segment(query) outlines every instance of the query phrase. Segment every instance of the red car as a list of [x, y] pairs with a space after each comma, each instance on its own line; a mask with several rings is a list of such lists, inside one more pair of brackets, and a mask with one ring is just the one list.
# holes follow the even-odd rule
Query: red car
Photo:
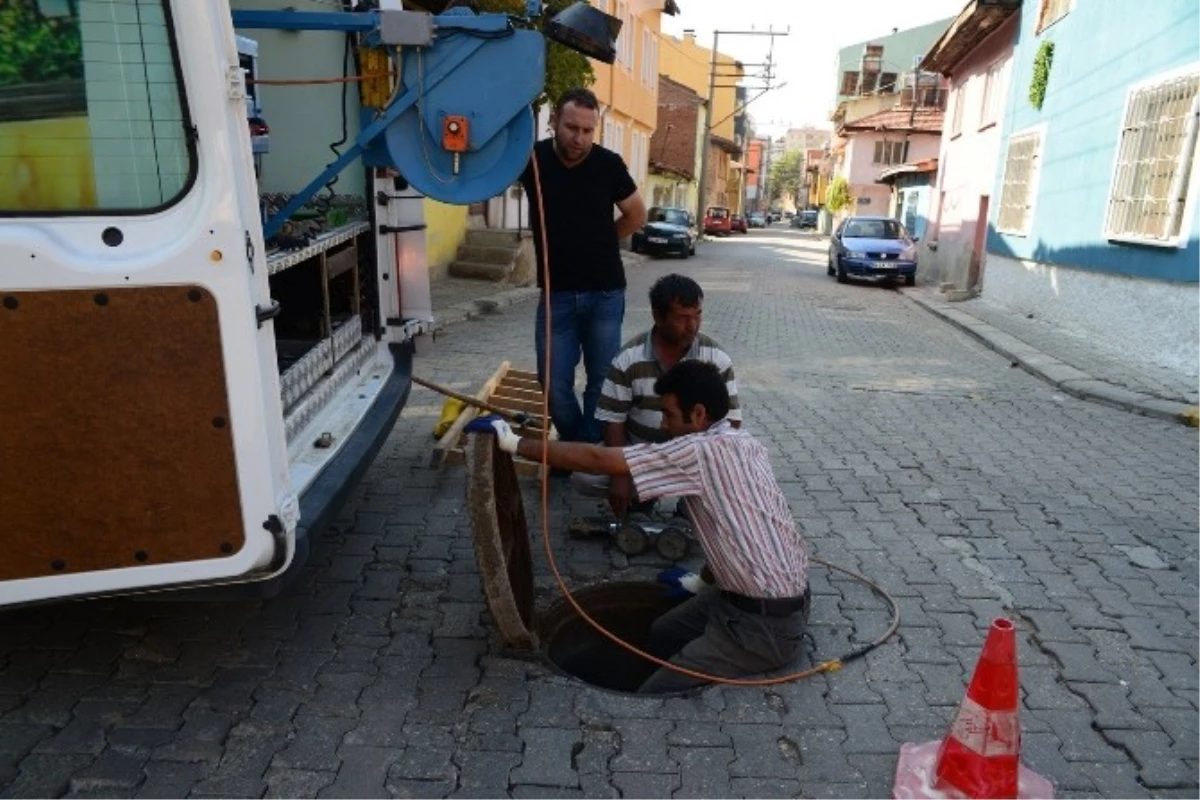
[[704, 233], [708, 235], [729, 235], [731, 231], [731, 215], [728, 208], [715, 206], [707, 208], [703, 224]]
[[731, 217], [730, 228], [731, 232], [738, 232], [744, 234], [748, 234], [748, 225], [746, 217], [739, 215], [734, 215]]

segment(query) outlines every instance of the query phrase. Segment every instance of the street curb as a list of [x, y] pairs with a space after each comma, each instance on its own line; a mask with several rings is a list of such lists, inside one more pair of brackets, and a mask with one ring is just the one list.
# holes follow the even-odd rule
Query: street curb
[[1137, 414], [1178, 423], [1194, 428], [1200, 426], [1200, 411], [1197, 407], [1148, 395], [1100, 380], [1058, 359], [1041, 352], [1021, 340], [961, 311], [940, 307], [906, 291], [905, 296], [919, 306], [963, 331], [1040, 379], [1077, 398], [1106, 405]]
[[537, 296], [540, 291], [535, 287], [518, 287], [450, 306], [435, 313], [435, 318], [432, 330], [436, 332], [454, 324], [491, 314], [501, 309]]

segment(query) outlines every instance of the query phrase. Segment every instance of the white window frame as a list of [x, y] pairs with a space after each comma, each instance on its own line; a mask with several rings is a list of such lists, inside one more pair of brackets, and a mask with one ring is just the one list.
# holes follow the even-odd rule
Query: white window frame
[[[1045, 157], [1046, 141], [1046, 126], [1043, 124], [1017, 131], [1009, 136], [1003, 158], [1003, 170], [996, 207], [995, 226], [998, 233], [1023, 237], [1028, 236], [1032, 228], [1040, 184], [1040, 178]], [[1008, 153], [1014, 141], [1028, 136], [1038, 136], [1038, 145], [1035, 157], [1036, 161], [1028, 179], [1028, 193], [1026, 199], [1026, 212], [1023, 229], [1004, 228], [1000, 227], [1001, 216], [1004, 208], [1004, 197], [1009, 165]]]
[[967, 93], [969, 82], [965, 82], [956, 88], [954, 102], [954, 107], [951, 115], [950, 138], [953, 139], [961, 135], [967, 102]]
[[1076, 0], [1067, 0], [1066, 7], [1064, 11], [1056, 18], [1047, 22], [1043, 20], [1047, 7], [1052, 0], [1039, 0], [1038, 6], [1037, 17], [1035, 23], [1035, 35], [1039, 35], [1073, 12], [1076, 4]]
[[631, 36], [626, 18], [628, 14], [628, 3], [624, 0], [616, 0], [615, 10], [613, 15], [622, 21], [622, 26], [618, 36], [616, 51], [616, 61], [621, 67], [626, 67], [627, 53], [627, 45]]
[[1178, 221], [1178, 231], [1164, 239], [1153, 239], [1112, 232], [1110, 228], [1110, 209], [1117, 183], [1120, 164], [1121, 144], [1130, 108], [1137, 93], [1174, 80], [1200, 74], [1200, 62], [1159, 74], [1129, 87], [1118, 126], [1109, 188], [1106, 198], [1104, 218], [1102, 224], [1102, 235], [1106, 241], [1170, 248], [1184, 248], [1190, 236], [1192, 210], [1200, 190], [1200, 170], [1196, 164], [1200, 159], [1200, 119], [1196, 118], [1200, 105], [1200, 92], [1193, 99], [1191, 115], [1188, 120], [1182, 152], [1183, 160], [1191, 162], [1186, 169], [1177, 161], [1171, 184], [1170, 197], [1177, 198], [1181, 192], [1186, 191], [1184, 203], [1176, 203], [1168, 226], [1173, 228]]
[[983, 130], [997, 123], [1000, 115], [1003, 81], [1007, 59], [1002, 59], [990, 64], [983, 77], [983, 91], [980, 106], [980, 117], [978, 129]]
[[624, 147], [625, 130], [623, 123], [614, 121], [613, 124], [613, 145], [608, 148], [625, 158]]
[[643, 26], [641, 74], [641, 84], [648, 89], [654, 89], [656, 85], [657, 71], [657, 39], [654, 31], [648, 26]]
[[614, 150], [613, 145], [613, 141], [615, 133], [614, 128], [614, 123], [611, 118], [605, 117], [603, 124], [602, 139], [602, 145], [609, 150]]

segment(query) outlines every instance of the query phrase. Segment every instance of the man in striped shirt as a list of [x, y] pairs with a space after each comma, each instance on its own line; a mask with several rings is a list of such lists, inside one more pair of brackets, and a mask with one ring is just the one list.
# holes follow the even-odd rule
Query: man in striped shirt
[[[729, 401], [724, 379], [714, 365], [684, 359], [656, 380], [655, 391], [661, 398], [662, 428], [671, 440], [619, 448], [571, 442], [547, 442], [545, 460], [553, 467], [631, 478], [640, 498], [682, 496], [707, 561], [704, 571], [716, 584], [701, 587], [696, 595], [653, 622], [649, 651], [681, 667], [715, 677], [742, 677], [776, 671], [791, 664], [799, 651], [801, 635], [806, 628], [812, 598], [807, 583], [808, 551], [774, 475], [766, 449], [748, 433], [735, 429], [727, 418]], [[535, 461], [543, 458], [541, 439], [520, 439], [502, 420], [491, 421], [500, 449]], [[643, 692], [681, 691], [708, 682], [663, 666], [640, 687]]]
[[[654, 387], [657, 380], [676, 363], [687, 359], [715, 364], [724, 379], [729, 397], [729, 411], [725, 418], [738, 428], [742, 420], [732, 360], [716, 341], [699, 332], [702, 314], [703, 292], [698, 283], [687, 276], [669, 274], [656, 281], [649, 293], [654, 326], [626, 342], [609, 367], [594, 416], [603, 424], [602, 435], [604, 444], [611, 447], [667, 441], [668, 435], [661, 427], [662, 415], [660, 398]], [[619, 520], [625, 517], [634, 496], [631, 478], [624, 476], [607, 477], [573, 473], [573, 484], [582, 490], [595, 489], [605, 490], [614, 513]]]

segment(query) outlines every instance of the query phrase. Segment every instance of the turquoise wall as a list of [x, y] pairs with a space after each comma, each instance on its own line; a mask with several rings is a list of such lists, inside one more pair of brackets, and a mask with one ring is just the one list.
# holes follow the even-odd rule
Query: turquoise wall
[[[1198, 198], [1189, 198], [1191, 208], [1182, 225], [1187, 238], [1182, 248], [1110, 242], [1103, 237], [1110, 185], [1128, 90], [1134, 85], [1200, 60], [1200, 5], [1194, 0], [1077, 0], [1069, 14], [1036, 35], [1037, 1], [1025, 1], [1013, 63], [988, 234], [988, 251], [999, 255], [1102, 272], [1180, 282], [1196, 282], [1200, 277], [1200, 219]], [[1005, 156], [1012, 133], [1044, 125], [1041, 171], [1028, 236], [997, 233], [995, 226], [1000, 202]], [[1028, 98], [1035, 54], [1046, 38], [1056, 44], [1042, 110], [1033, 109]]]

